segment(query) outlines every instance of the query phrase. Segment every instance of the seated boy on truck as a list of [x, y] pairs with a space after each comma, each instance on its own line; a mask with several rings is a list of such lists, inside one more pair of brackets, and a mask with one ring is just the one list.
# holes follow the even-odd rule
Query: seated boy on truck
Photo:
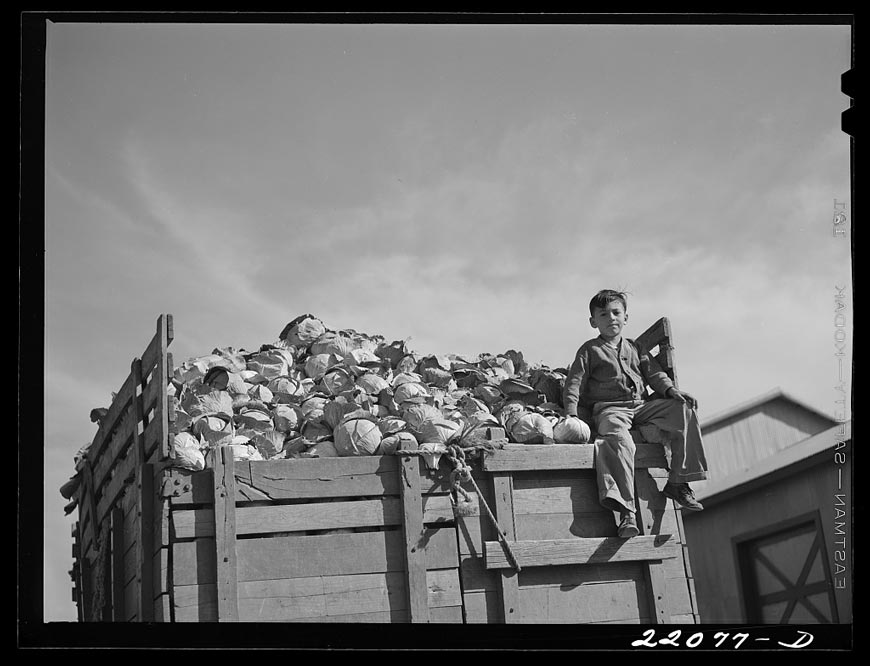
[[[599, 336], [586, 342], [579, 348], [566, 378], [563, 397], [566, 415], [579, 418], [594, 428], [599, 435], [595, 443], [595, 465], [601, 506], [620, 513], [618, 535], [624, 539], [639, 534], [635, 517], [634, 476], [635, 443], [630, 433], [631, 427], [650, 424], [659, 428], [671, 453], [669, 479], [662, 493], [685, 508], [698, 511], [703, 509], [689, 486], [689, 482], [705, 479], [707, 467], [696, 410], [698, 402], [690, 395], [677, 389], [656, 360], [634, 340], [621, 336], [627, 320], [627, 296], [620, 291], [602, 290], [593, 297], [589, 305], [591, 326], [598, 329]], [[665, 399], [645, 399], [646, 384]]]

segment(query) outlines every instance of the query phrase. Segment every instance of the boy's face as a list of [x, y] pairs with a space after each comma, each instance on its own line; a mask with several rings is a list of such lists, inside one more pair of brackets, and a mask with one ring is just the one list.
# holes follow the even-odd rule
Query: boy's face
[[627, 314], [623, 305], [620, 301], [614, 300], [609, 303], [603, 308], [595, 308], [593, 316], [589, 320], [592, 327], [597, 328], [602, 338], [609, 340], [616, 338], [620, 335], [627, 321]]

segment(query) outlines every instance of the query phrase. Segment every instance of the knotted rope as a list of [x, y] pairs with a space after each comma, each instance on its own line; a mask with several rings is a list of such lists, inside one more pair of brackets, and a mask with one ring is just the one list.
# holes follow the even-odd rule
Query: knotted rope
[[[500, 527], [496, 518], [485, 499], [472, 474], [472, 470], [466, 459], [466, 452], [470, 451], [473, 455], [482, 450], [491, 451], [493, 447], [486, 445], [481, 445], [462, 447], [455, 443], [447, 445], [444, 455], [453, 468], [450, 474], [451, 493], [450, 497], [455, 517], [464, 517], [473, 515], [474, 510], [470, 494], [460, 485], [465, 482], [471, 483], [484, 510], [495, 530], [499, 540], [505, 549], [509, 561], [513, 567], [518, 572], [522, 570], [516, 559], [506, 535]], [[396, 450], [395, 455], [414, 455], [421, 456], [432, 452], [416, 450]]]

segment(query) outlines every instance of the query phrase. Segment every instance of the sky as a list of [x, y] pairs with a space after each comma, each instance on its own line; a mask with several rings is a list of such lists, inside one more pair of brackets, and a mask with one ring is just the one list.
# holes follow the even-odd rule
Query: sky
[[851, 212], [849, 137], [840, 130], [840, 115], [850, 104], [840, 90], [840, 75], [851, 66], [849, 25], [685, 25], [131, 24], [49, 23], [46, 36], [44, 316], [44, 620], [72, 621], [70, 525], [59, 488], [74, 471], [73, 455], [97, 432], [89, 410], [106, 405], [152, 337], [161, 312], [174, 316], [176, 363], [221, 347], [252, 350], [276, 340], [285, 324], [300, 314], [315, 314], [331, 329], [349, 328], [399, 341], [424, 354], [522, 352], [526, 361], [564, 368], [582, 343], [597, 334], [589, 325], [588, 301], [602, 287], [629, 291], [627, 336], [634, 337], [663, 315], [671, 318], [680, 386], [698, 398], [701, 420], [777, 388], [833, 417], [837, 408], [834, 310], [838, 285], [851, 297], [851, 246], [831, 232], [836, 199]]

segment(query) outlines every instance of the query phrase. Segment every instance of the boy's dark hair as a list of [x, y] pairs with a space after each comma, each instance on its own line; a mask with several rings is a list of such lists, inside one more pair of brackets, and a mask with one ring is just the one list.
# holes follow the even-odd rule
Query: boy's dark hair
[[610, 303], [614, 301], [620, 301], [627, 312], [627, 295], [623, 292], [609, 289], [605, 289], [598, 292], [591, 300], [589, 304], [590, 315], [595, 317], [595, 309], [599, 308], [603, 309]]

